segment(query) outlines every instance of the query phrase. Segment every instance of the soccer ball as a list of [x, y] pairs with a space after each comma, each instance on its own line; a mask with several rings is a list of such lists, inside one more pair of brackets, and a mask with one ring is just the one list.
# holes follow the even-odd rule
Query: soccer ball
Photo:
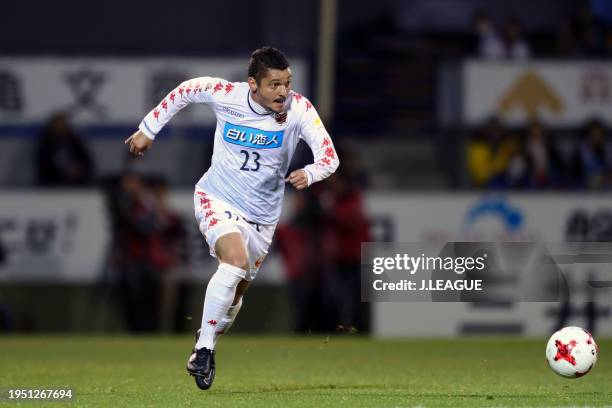
[[592, 336], [587, 330], [577, 327], [565, 327], [553, 334], [548, 341], [546, 348], [546, 358], [552, 370], [560, 376], [568, 378], [578, 378], [587, 374], [593, 367], [597, 361], [598, 347]]

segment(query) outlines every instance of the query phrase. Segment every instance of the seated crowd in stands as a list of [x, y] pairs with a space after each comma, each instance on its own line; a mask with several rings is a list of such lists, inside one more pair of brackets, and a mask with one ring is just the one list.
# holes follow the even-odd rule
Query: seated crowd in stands
[[506, 127], [496, 118], [491, 118], [473, 136], [467, 145], [467, 166], [470, 177], [470, 183], [473, 187], [498, 189], [573, 189], [606, 190], [612, 188], [612, 147], [607, 140], [607, 129], [601, 121], [593, 119], [568, 139], [545, 127], [543, 123], [534, 120], [524, 129]]

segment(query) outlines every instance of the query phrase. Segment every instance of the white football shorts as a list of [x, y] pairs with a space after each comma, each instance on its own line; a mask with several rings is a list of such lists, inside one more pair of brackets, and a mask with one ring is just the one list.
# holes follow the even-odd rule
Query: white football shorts
[[200, 230], [209, 245], [210, 254], [216, 258], [215, 246], [218, 239], [225, 234], [236, 232], [241, 234], [245, 245], [250, 267], [245, 279], [250, 281], [254, 279], [268, 251], [271, 244], [276, 225], [263, 225], [250, 221], [238, 210], [224, 201], [200, 189], [196, 188], [194, 195], [195, 216]]

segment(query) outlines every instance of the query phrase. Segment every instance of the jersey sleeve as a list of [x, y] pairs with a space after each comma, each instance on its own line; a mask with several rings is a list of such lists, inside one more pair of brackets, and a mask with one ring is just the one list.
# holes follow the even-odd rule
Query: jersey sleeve
[[150, 111], [140, 123], [139, 128], [146, 136], [153, 140], [160, 131], [170, 120], [173, 116], [190, 103], [214, 103], [214, 93], [219, 90], [218, 87], [227, 86], [225, 81], [217, 78], [207, 77], [200, 77], [185, 81], [169, 93], [154, 109]]
[[315, 162], [304, 167], [308, 177], [309, 186], [328, 177], [335, 172], [339, 165], [339, 159], [330, 136], [326, 130], [316, 110], [310, 102], [305, 98], [297, 93], [296, 102], [302, 112], [300, 123], [301, 128], [300, 131], [301, 137], [309, 146], [312, 151]]

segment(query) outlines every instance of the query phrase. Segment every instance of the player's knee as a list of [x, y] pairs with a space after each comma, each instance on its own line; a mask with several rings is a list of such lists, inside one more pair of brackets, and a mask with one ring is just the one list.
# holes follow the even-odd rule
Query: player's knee
[[235, 251], [230, 250], [225, 253], [221, 259], [222, 263], [223, 262], [244, 270], [249, 270], [249, 265], [248, 258], [243, 250], [233, 250]]
[[235, 253], [231, 253], [224, 256], [221, 262], [226, 263], [241, 269], [248, 270], [249, 268], [249, 261], [245, 254]]
[[249, 269], [249, 259], [247, 255], [243, 245], [226, 245], [221, 252], [217, 253], [221, 262], [232, 265], [238, 268], [244, 269], [245, 271]]
[[223, 263], [229, 264], [242, 269], [247, 270], [249, 269], [249, 262], [244, 243], [241, 235], [236, 233], [232, 233], [223, 236], [217, 241], [215, 249], [219, 260]]

